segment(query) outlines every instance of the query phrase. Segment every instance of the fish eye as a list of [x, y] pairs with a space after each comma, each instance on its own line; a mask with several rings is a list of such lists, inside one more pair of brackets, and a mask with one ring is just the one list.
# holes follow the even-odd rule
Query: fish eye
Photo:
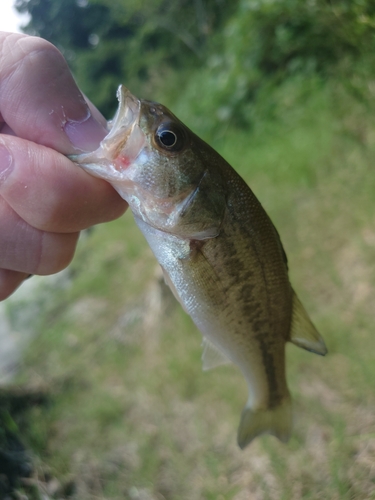
[[161, 124], [158, 128], [155, 135], [156, 141], [159, 146], [165, 150], [173, 152], [178, 152], [183, 148], [185, 141], [185, 136], [182, 129], [178, 125], [169, 123], [167, 124]]
[[173, 131], [167, 130], [160, 132], [159, 136], [159, 141], [166, 147], [170, 148], [174, 146], [177, 142], [177, 138], [176, 134]]

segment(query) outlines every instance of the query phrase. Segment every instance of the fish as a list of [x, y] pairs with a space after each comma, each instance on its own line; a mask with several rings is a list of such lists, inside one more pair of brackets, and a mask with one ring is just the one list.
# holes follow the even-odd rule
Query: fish
[[284, 443], [290, 438], [292, 427], [292, 405], [285, 372], [285, 348], [287, 341], [323, 357], [327, 352], [325, 343], [290, 284], [287, 259], [278, 233], [271, 220], [250, 188], [222, 156], [196, 135], [163, 105], [135, 97], [126, 87], [120, 86], [117, 92], [119, 107], [113, 119], [108, 125], [109, 132], [96, 151], [70, 156], [71, 160], [92, 175], [108, 181], [128, 203], [136, 222], [161, 266], [167, 284], [203, 335], [203, 369], [209, 369], [229, 361], [237, 365], [248, 385], [248, 400], [242, 412], [237, 435], [238, 446], [243, 449], [257, 436], [270, 433]]

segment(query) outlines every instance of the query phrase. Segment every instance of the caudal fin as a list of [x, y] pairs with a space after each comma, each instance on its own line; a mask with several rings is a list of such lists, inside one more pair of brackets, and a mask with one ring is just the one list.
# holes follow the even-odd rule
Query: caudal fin
[[263, 410], [253, 410], [247, 407], [243, 410], [238, 431], [237, 441], [241, 449], [245, 448], [254, 438], [262, 434], [269, 434], [273, 435], [283, 442], [287, 442], [290, 436], [292, 425], [292, 413], [290, 396], [283, 400], [281, 404], [275, 408]]

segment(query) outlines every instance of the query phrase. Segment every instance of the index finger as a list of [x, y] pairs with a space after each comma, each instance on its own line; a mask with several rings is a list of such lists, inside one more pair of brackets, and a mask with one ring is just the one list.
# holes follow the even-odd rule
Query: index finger
[[105, 120], [97, 111], [94, 118], [82, 94], [79, 90], [63, 57], [56, 47], [41, 38], [11, 33], [0, 32], [0, 112], [3, 119], [17, 136], [52, 148], [64, 154], [71, 154], [78, 151], [90, 151], [95, 149], [106, 133]]

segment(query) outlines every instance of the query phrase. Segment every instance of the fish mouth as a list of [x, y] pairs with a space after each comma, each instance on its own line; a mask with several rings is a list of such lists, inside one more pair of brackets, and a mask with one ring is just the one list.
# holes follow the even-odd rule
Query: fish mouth
[[141, 101], [137, 98], [124, 86], [120, 85], [118, 88], [116, 95], [118, 99], [119, 103], [117, 111], [113, 119], [108, 124], [110, 131], [104, 140], [107, 142], [121, 134], [125, 135], [130, 132], [134, 125], [138, 124], [141, 105]]
[[101, 142], [97, 150], [92, 152], [68, 156], [72, 161], [80, 166], [89, 173], [95, 176], [111, 182], [123, 180], [125, 172], [141, 151], [145, 143], [145, 136], [139, 126], [139, 122], [141, 106], [141, 101], [137, 98], [124, 86], [120, 85], [117, 91], [117, 97], [119, 101], [119, 105], [116, 113], [113, 119], [107, 123], [109, 131], [107, 135]]

